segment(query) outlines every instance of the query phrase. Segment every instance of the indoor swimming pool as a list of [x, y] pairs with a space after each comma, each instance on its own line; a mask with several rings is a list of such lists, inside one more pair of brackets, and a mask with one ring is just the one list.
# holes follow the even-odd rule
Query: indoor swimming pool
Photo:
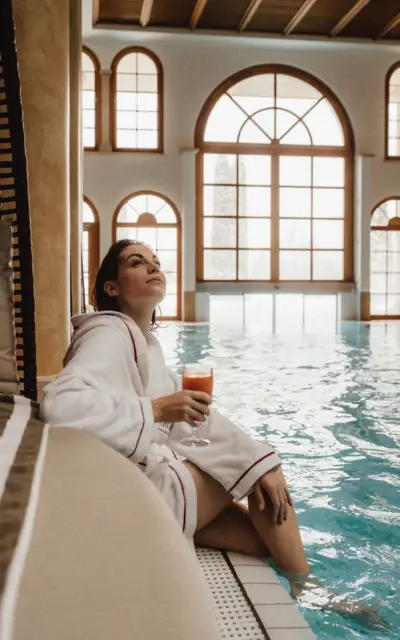
[[326, 613], [301, 607], [305, 617], [319, 640], [347, 639], [366, 637], [376, 640], [397, 638], [400, 625], [400, 449], [399, 393], [400, 389], [400, 323], [363, 325], [358, 323], [344, 323], [335, 333], [333, 329], [293, 333], [289, 330], [272, 333], [259, 326], [227, 330], [217, 325], [178, 325], [166, 324], [158, 333], [170, 367], [177, 368], [186, 363], [200, 361], [212, 363], [215, 368], [215, 406], [258, 438], [267, 438], [284, 459], [285, 473], [294, 498], [308, 558], [313, 572], [325, 586], [352, 599], [361, 599], [370, 604], [380, 604], [380, 614], [392, 625], [390, 631], [365, 630], [355, 622], [333, 613]]

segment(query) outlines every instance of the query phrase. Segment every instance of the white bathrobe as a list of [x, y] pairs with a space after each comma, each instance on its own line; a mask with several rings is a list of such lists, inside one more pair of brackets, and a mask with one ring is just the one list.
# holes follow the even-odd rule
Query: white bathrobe
[[192, 538], [196, 528], [197, 498], [192, 476], [182, 461], [186, 458], [215, 479], [238, 501], [250, 493], [257, 480], [265, 473], [280, 464], [280, 459], [268, 444], [253, 439], [240, 428], [214, 410], [201, 432], [212, 443], [206, 448], [191, 448], [181, 444], [180, 440], [191, 433], [191, 427], [185, 423], [166, 425], [155, 424], [151, 403], [152, 399], [174, 393], [180, 389], [180, 379], [166, 366], [160, 343], [150, 331], [145, 337], [134, 322], [124, 314], [113, 312], [102, 312], [73, 317], [74, 334], [65, 359], [65, 368], [45, 390], [44, 406], [45, 420], [53, 427], [71, 427], [88, 431], [125, 456], [140, 467], [163, 495], [188, 538]]

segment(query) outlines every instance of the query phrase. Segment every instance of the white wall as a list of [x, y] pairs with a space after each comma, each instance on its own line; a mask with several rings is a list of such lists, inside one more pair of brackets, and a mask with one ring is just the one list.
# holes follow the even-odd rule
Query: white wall
[[384, 89], [386, 72], [391, 65], [400, 59], [400, 46], [389, 44], [339, 42], [201, 35], [197, 34], [174, 34], [125, 30], [91, 29], [86, 12], [84, 18], [84, 43], [96, 53], [103, 69], [109, 69], [114, 55], [125, 46], [140, 45], [150, 48], [157, 54], [163, 64], [165, 85], [164, 104], [164, 154], [104, 153], [84, 153], [84, 192], [98, 208], [101, 221], [101, 253], [105, 252], [111, 241], [111, 221], [114, 210], [123, 197], [136, 190], [151, 189], [171, 197], [181, 212], [183, 204], [181, 149], [193, 148], [195, 125], [203, 103], [216, 86], [226, 78], [239, 70], [256, 64], [269, 63], [287, 64], [308, 71], [329, 86], [341, 101], [347, 111], [353, 127], [357, 154], [374, 156], [371, 162], [371, 187], [368, 193], [370, 201], [362, 203], [363, 215], [368, 215], [374, 204], [386, 197], [400, 194], [400, 161], [384, 161]]

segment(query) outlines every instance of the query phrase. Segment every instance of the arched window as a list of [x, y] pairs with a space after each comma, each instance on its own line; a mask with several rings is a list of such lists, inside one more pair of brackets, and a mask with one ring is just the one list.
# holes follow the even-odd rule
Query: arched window
[[376, 207], [371, 217], [370, 254], [370, 312], [372, 318], [400, 318], [400, 197], [387, 200]]
[[240, 72], [227, 80], [211, 95], [204, 106], [197, 124], [195, 145], [199, 148], [197, 194], [199, 229], [198, 279], [208, 281], [352, 281], [352, 177], [353, 143], [351, 127], [343, 108], [329, 89], [307, 74], [282, 65], [264, 65]]
[[181, 315], [181, 229], [179, 213], [171, 201], [161, 195], [151, 192], [139, 192], [126, 197], [118, 207], [114, 215], [113, 228], [114, 241], [126, 238], [138, 240], [150, 245], [159, 257], [161, 263], [161, 267], [167, 278], [167, 297], [161, 305], [162, 316], [166, 319], [180, 319]]
[[98, 60], [94, 53], [84, 46], [82, 53], [82, 129], [83, 147], [87, 150], [95, 150], [99, 148], [100, 132], [100, 100], [98, 99], [100, 94], [100, 65]]
[[400, 157], [400, 63], [396, 63], [389, 71], [386, 78], [386, 157]]
[[83, 294], [86, 310], [92, 305], [92, 294], [99, 265], [99, 219], [98, 214], [93, 204], [85, 197], [83, 202], [82, 221], [82, 256]]
[[163, 73], [160, 61], [151, 51], [140, 47], [133, 47], [121, 51], [114, 59], [112, 65], [112, 138], [114, 150], [143, 151], [150, 151], [163, 152]]

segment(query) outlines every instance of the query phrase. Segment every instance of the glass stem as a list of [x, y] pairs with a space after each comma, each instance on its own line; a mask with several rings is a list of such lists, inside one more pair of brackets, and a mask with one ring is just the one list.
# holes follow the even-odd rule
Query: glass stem
[[197, 440], [199, 439], [198, 428], [200, 427], [196, 426], [194, 427], [193, 428], [193, 440]]

